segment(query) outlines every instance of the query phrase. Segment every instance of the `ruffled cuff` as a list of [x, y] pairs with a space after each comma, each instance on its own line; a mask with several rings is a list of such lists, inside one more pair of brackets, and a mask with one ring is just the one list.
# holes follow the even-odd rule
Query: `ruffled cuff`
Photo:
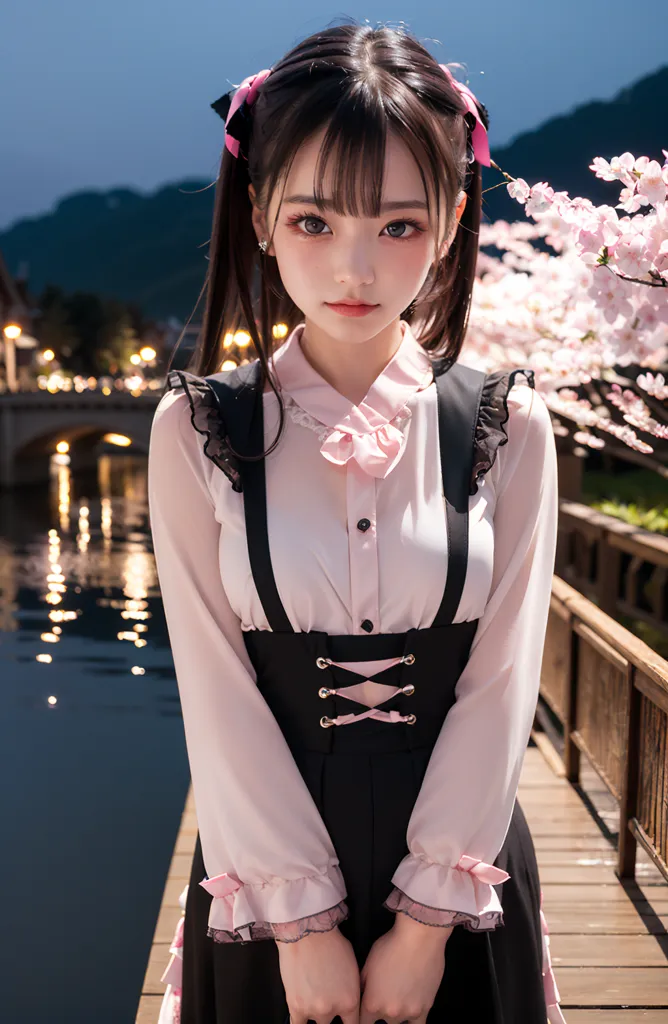
[[476, 495], [478, 488], [478, 480], [491, 469], [496, 459], [498, 449], [509, 442], [505, 427], [509, 416], [508, 403], [508, 396], [518, 374], [523, 374], [526, 379], [524, 383], [535, 389], [534, 370], [518, 368], [513, 370], [500, 370], [487, 374], [482, 390], [479, 413], [475, 428], [473, 464], [469, 495]]
[[[244, 942], [270, 938], [293, 943], [311, 932], [331, 930], [348, 917], [348, 908], [345, 899], [345, 886], [339, 865], [332, 865], [323, 873], [292, 880], [283, 879], [256, 885], [243, 883], [233, 875], [226, 873], [202, 880], [199, 884], [213, 896], [209, 914], [207, 935], [217, 942]], [[304, 915], [303, 910], [308, 907], [321, 906], [330, 900], [330, 905], [314, 913]], [[332, 894], [336, 901], [331, 904]]]
[[399, 865], [392, 879], [395, 886], [383, 905], [390, 910], [405, 913], [424, 924], [447, 927], [460, 924], [469, 931], [489, 931], [503, 925], [503, 911], [497, 892], [493, 887], [509, 879], [510, 875], [503, 870], [466, 855], [462, 856], [456, 866], [445, 866], [409, 854]]

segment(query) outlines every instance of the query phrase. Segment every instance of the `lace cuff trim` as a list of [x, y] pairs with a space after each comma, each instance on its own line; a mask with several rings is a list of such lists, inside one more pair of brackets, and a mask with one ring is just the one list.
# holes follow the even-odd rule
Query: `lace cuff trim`
[[534, 370], [518, 368], [512, 371], [506, 370], [494, 371], [486, 376], [482, 391], [479, 415], [475, 430], [473, 467], [469, 495], [477, 494], [478, 481], [494, 464], [499, 447], [508, 443], [508, 437], [505, 428], [509, 415], [508, 404], [508, 394], [513, 386], [517, 375], [523, 374], [529, 387], [535, 388]]
[[492, 930], [504, 925], [503, 910], [485, 912], [475, 915], [462, 911], [444, 910], [419, 903], [410, 898], [406, 893], [394, 886], [389, 896], [382, 905], [393, 912], [401, 912], [426, 925], [444, 927], [453, 927], [460, 924], [468, 931], [485, 931]]
[[251, 922], [241, 930], [231, 931], [207, 927], [207, 935], [218, 943], [253, 941], [272, 938], [282, 942], [295, 942], [310, 933], [330, 931], [349, 916], [349, 910], [345, 899], [327, 910], [289, 922], [276, 923], [272, 922]]
[[190, 407], [192, 425], [205, 438], [204, 453], [229, 479], [234, 490], [240, 492], [242, 488], [238, 461], [232, 452], [225, 431], [225, 426], [215, 393], [206, 379], [185, 371], [172, 370], [168, 373], [166, 390], [182, 389], [187, 396]]

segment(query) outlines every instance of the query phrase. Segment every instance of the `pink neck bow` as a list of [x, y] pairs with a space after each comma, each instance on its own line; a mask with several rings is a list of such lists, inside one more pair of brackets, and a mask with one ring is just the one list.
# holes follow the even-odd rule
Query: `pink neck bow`
[[461, 95], [470, 113], [475, 117], [476, 124], [471, 136], [471, 140], [474, 156], [478, 163], [487, 167], [491, 166], [490, 153], [487, 132], [478, 110], [476, 98], [473, 93], [467, 86], [455, 79], [447, 65], [440, 64], [441, 69], [445, 72], [451, 83]]
[[329, 461], [338, 465], [345, 465], [352, 457], [361, 468], [371, 476], [377, 478], [385, 478], [391, 471], [401, 457], [406, 443], [406, 437], [399, 428], [388, 422], [367, 433], [359, 434], [337, 428], [326, 438], [320, 449], [322, 455]]

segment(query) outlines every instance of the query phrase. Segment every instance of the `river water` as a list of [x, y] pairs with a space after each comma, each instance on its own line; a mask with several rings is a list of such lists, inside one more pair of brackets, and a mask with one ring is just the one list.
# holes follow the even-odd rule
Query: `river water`
[[146, 459], [135, 455], [101, 456], [94, 472], [73, 476], [68, 465], [54, 465], [49, 483], [0, 494], [0, 690], [1, 812], [0, 875], [3, 914], [0, 968], [1, 1024], [133, 1024], [167, 872], [190, 779], [179, 702], [151, 547], [146, 494]]

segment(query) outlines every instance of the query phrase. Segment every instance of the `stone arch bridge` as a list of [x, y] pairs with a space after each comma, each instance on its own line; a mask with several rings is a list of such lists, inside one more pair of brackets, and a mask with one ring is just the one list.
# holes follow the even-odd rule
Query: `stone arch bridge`
[[106, 395], [99, 391], [49, 393], [45, 391], [0, 394], [0, 486], [8, 487], [48, 479], [49, 458], [54, 453], [57, 440], [68, 440], [75, 456], [78, 451], [90, 451], [105, 434], [111, 432], [126, 435], [132, 440], [132, 446], [121, 450], [147, 453], [152, 419], [162, 392], [157, 391], [135, 397], [128, 393], [113, 393]]

